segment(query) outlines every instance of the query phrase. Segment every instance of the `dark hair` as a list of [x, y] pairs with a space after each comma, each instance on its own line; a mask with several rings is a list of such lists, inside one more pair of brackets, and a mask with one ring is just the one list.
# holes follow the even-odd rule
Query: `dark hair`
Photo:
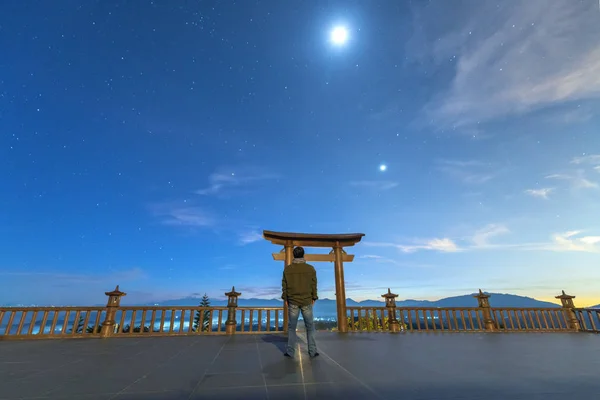
[[298, 246], [293, 249], [293, 254], [294, 258], [303, 258], [305, 253], [304, 249], [302, 247]]

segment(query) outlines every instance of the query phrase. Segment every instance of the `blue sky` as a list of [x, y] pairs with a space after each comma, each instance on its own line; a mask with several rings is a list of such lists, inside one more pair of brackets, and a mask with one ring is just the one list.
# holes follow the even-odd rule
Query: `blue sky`
[[[216, 298], [233, 285], [247, 297], [279, 297], [282, 265], [270, 256], [280, 249], [261, 239], [261, 229], [325, 233], [365, 232], [363, 242], [349, 250], [357, 259], [346, 266], [347, 296], [357, 299], [376, 298], [389, 287], [403, 298], [435, 299], [482, 289], [551, 299], [564, 288], [582, 306], [600, 303], [600, 141], [598, 109], [600, 105], [600, 12], [597, 1], [554, 0], [423, 2], [228, 2], [147, 1], [131, 3], [66, 0], [57, 4], [14, 2], [0, 6], [0, 115], [0, 257], [1, 303], [82, 304], [105, 302], [103, 292], [120, 284], [130, 302], [159, 300], [206, 293]], [[316, 263], [322, 297], [333, 297], [333, 267]], [[330, 32], [338, 25], [346, 28], [348, 40], [340, 45], [331, 41]]]

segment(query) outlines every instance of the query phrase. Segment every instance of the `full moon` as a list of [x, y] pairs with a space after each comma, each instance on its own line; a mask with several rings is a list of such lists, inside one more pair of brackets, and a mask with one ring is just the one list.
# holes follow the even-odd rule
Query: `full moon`
[[345, 44], [348, 38], [348, 32], [346, 28], [342, 26], [337, 26], [332, 30], [331, 35], [331, 41], [336, 45], [341, 45]]
[[382, 171], [386, 171], [387, 167], [385, 164], [381, 164], [379, 167], [379, 170]]

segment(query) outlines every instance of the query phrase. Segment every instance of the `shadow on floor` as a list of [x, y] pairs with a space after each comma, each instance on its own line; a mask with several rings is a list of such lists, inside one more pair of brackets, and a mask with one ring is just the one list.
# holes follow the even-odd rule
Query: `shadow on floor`
[[283, 355], [286, 351], [287, 339], [287, 336], [279, 335], [263, 335], [261, 338], [263, 342], [268, 343], [274, 345]]

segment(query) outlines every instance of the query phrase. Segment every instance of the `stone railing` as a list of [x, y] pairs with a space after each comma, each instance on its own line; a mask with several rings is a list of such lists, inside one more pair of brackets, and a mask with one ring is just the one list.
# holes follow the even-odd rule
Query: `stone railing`
[[562, 307], [552, 308], [495, 308], [490, 306], [489, 299], [490, 295], [484, 294], [480, 289], [479, 294], [474, 296], [478, 301], [478, 307], [430, 308], [415, 307], [403, 308], [397, 307], [394, 299], [398, 296], [389, 290], [383, 296], [386, 302], [384, 307], [347, 307], [348, 330], [352, 332], [363, 331], [428, 331], [481, 332], [485, 331], [512, 332], [600, 332], [600, 310], [594, 309], [579, 309], [574, 307], [573, 300], [574, 296], [565, 295], [564, 290], [561, 295], [555, 297], [561, 300]]
[[120, 298], [125, 295], [118, 287], [114, 291], [105, 293], [109, 299], [106, 307], [8, 307], [0, 308], [0, 340], [17, 339], [84, 338], [98, 338], [132, 336], [216, 335], [223, 334], [279, 333], [284, 331], [283, 318], [283, 308], [255, 307], [238, 307], [237, 299], [241, 294], [234, 289], [226, 294], [229, 300], [226, 307], [163, 306], [120, 306]]
[[580, 330], [588, 332], [600, 333], [600, 309], [592, 309], [578, 308], [574, 309], [577, 319], [580, 325]]
[[[238, 298], [241, 294], [234, 289], [226, 294], [228, 298], [228, 306], [220, 307], [171, 306], [120, 306], [120, 300], [125, 294], [117, 287], [114, 291], [106, 293], [108, 300], [106, 307], [0, 307], [0, 340], [21, 339], [132, 337], [143, 336], [210, 335], [229, 334], [282, 333], [286, 331], [284, 310], [280, 307], [238, 307]], [[396, 295], [387, 290], [384, 307], [346, 307], [349, 332], [371, 331], [478, 332], [600, 332], [600, 309], [588, 309], [574, 308], [573, 297], [563, 293], [555, 298], [561, 299], [562, 307], [550, 308], [496, 308], [490, 306], [489, 295], [480, 292], [475, 297], [478, 301], [478, 307], [433, 308], [415, 307], [401, 308], [396, 306]]]

